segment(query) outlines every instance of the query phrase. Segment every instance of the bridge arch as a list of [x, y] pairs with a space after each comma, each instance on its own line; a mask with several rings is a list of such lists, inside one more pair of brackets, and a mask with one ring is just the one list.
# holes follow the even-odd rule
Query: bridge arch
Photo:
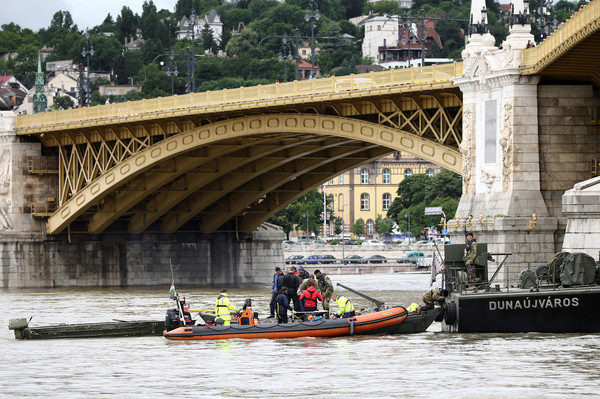
[[[394, 151], [407, 152], [458, 173], [462, 171], [462, 157], [458, 150], [392, 127], [352, 118], [318, 114], [294, 113], [251, 115], [203, 125], [169, 137], [133, 155], [104, 173], [71, 197], [48, 219], [47, 230], [51, 235], [59, 233], [76, 220], [85, 220], [91, 233], [101, 233], [119, 218], [127, 217], [129, 232], [140, 233], [161, 217], [161, 230], [172, 233], [191, 219], [205, 211], [199, 218], [202, 231], [213, 232], [226, 222], [235, 219], [236, 228], [249, 232], [271, 215], [317, 185], [337, 174]], [[99, 207], [94, 213], [89, 210], [93, 207]], [[169, 184], [170, 190], [162, 189]]]

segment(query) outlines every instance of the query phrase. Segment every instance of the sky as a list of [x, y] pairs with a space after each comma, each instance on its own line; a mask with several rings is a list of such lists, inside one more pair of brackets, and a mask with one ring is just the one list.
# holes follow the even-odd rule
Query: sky
[[[135, 13], [141, 15], [143, 0], [26, 0], [2, 0], [0, 10], [0, 26], [14, 21], [22, 28], [29, 28], [36, 32], [40, 29], [49, 27], [53, 15], [58, 11], [69, 11], [79, 30], [84, 30], [101, 24], [109, 12], [115, 21], [123, 6], [127, 6]], [[177, 0], [153, 0], [158, 10], [167, 9], [173, 13]]]

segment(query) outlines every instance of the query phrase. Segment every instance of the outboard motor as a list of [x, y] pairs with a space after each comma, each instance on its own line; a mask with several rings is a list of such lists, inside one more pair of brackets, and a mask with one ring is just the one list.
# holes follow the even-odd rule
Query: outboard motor
[[[168, 309], [165, 320], [165, 325], [166, 331], [170, 331], [179, 327], [187, 325], [194, 325], [191, 314], [184, 306], [185, 300], [181, 301], [177, 300], [176, 301], [178, 308]], [[183, 319], [182, 321], [181, 314], [183, 314]]]

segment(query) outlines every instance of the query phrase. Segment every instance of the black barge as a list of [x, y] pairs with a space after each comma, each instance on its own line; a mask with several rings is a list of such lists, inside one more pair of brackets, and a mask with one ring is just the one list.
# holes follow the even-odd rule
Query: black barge
[[[555, 255], [548, 265], [541, 266], [536, 270], [524, 270], [519, 275], [519, 281], [514, 288], [508, 283], [502, 288], [496, 278], [510, 253], [487, 254], [487, 244], [478, 244], [478, 258], [482, 264], [477, 268], [477, 282], [468, 282], [463, 257], [464, 245], [446, 245], [445, 253], [444, 286], [450, 292], [442, 326], [442, 331], [465, 333], [525, 333], [530, 332], [553, 333], [600, 333], [600, 320], [597, 316], [600, 312], [600, 270], [596, 261], [590, 256], [583, 253], [572, 253], [562, 252]], [[492, 276], [488, 278], [487, 260], [497, 258], [502, 261]]]

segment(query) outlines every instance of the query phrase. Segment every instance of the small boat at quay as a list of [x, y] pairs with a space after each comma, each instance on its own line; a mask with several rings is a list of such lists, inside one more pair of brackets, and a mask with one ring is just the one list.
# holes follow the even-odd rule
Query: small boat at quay
[[[463, 260], [464, 245], [447, 245], [445, 249], [445, 268], [444, 273], [445, 287], [450, 292], [442, 326], [442, 331], [465, 333], [525, 333], [530, 332], [553, 333], [600, 333], [600, 318], [596, 317], [600, 312], [600, 266], [592, 257], [584, 253], [573, 253], [563, 252], [556, 254], [547, 264], [539, 267], [535, 270], [524, 270], [520, 272], [518, 285], [506, 283], [502, 288], [496, 278], [510, 253], [487, 254], [487, 245], [479, 243], [478, 248], [478, 258], [483, 265], [477, 267], [477, 282], [466, 281], [465, 266]], [[489, 279], [487, 272], [487, 260], [496, 257], [505, 257]]]
[[83, 338], [118, 337], [151, 336], [161, 336], [165, 328], [165, 321], [161, 320], [157, 321], [121, 321], [90, 323], [72, 324], [60, 324], [44, 326], [29, 326], [30, 319], [20, 318], [9, 320], [9, 329], [14, 331], [15, 338], [20, 340], [31, 339]]

